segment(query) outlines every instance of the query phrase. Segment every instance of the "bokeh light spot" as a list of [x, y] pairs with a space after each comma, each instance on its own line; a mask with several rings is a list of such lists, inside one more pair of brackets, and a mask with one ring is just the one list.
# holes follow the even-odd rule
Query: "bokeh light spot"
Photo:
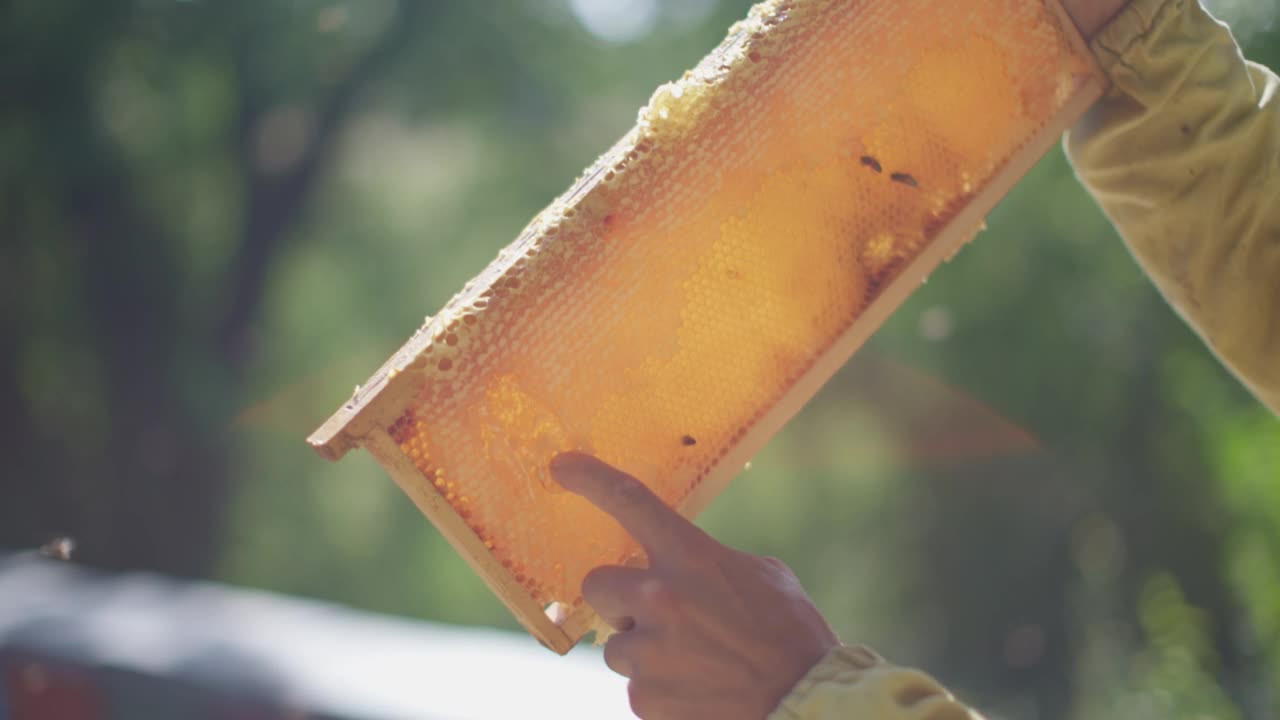
[[640, 39], [652, 31], [658, 18], [659, 8], [657, 0], [570, 0], [570, 7], [575, 17], [594, 36], [605, 41], [615, 43], [625, 43]]

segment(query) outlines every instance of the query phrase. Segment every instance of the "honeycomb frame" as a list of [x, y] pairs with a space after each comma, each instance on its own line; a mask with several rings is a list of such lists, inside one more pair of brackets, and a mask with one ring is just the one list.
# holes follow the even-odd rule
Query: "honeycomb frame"
[[[421, 455], [410, 457], [405, 422], [424, 401], [424, 378], [445, 374], [478, 350], [468, 344], [466, 330], [521, 293], [515, 280], [531, 255], [573, 248], [565, 238], [573, 228], [612, 223], [618, 182], [643, 182], [646, 145], [666, 141], [654, 127], [667, 108], [679, 101], [678, 83], [661, 87], [641, 114], [641, 122], [583, 175], [568, 192], [543, 211], [498, 258], [410, 338], [308, 441], [323, 457], [336, 461], [352, 448], [365, 447], [539, 643], [563, 655], [597, 622], [589, 607], [579, 602], [563, 617], [553, 618], [519, 569], [498, 557], [458, 502], [454, 492]], [[693, 518], [724, 490], [745, 464], [796, 414], [937, 267], [973, 238], [986, 215], [1056, 142], [1063, 132], [1101, 96], [1107, 83], [1058, 0], [1019, 0], [1040, 7], [1059, 28], [1078, 68], [1069, 97], [962, 203], [932, 228], [912, 259], [867, 279], [869, 301], [833, 342], [823, 348], [777, 399], [738, 431], [677, 504], [678, 511]], [[717, 88], [734, 81], [748, 84], [759, 74], [788, 15], [832, 0], [772, 0], [754, 7], [748, 19], [732, 27], [725, 41], [682, 80]], [[875, 157], [860, 157], [867, 169], [890, 176]], [[910, 175], [893, 173], [892, 181], [914, 187], [917, 181]], [[556, 437], [555, 444], [577, 446], [576, 440]], [[873, 0], [863, 0], [850, 5], [876, 5]]]

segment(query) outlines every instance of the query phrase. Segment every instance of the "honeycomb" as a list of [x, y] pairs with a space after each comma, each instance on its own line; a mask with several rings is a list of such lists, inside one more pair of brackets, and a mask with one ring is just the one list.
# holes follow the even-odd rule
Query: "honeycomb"
[[551, 482], [546, 465], [561, 450], [586, 450], [638, 477], [669, 503], [693, 515], [886, 317], [936, 263], [928, 248], [946, 240], [949, 253], [977, 232], [982, 216], [1100, 91], [1095, 66], [1059, 6], [1044, 0], [779, 0], [758, 5], [699, 66], [655, 92], [634, 128], [417, 333], [310, 441], [330, 459], [366, 444], [399, 481], [539, 639], [564, 653], [592, 624], [578, 587], [596, 565], [634, 561], [640, 550], [614, 521]]

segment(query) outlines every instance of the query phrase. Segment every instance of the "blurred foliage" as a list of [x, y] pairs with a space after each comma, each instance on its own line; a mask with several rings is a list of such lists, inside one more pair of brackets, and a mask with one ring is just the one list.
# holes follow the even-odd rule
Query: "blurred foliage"
[[[301, 439], [589, 162], [627, 128], [652, 89], [694, 63], [748, 7], [743, 0], [513, 0], [507, 3], [280, 0], [257, 2], [11, 0], [0, 12], [0, 280], [0, 401], [5, 461], [0, 543], [26, 547], [71, 532], [89, 563], [213, 578], [436, 620], [515, 627], [507, 612], [366, 455], [324, 464]], [[1280, 712], [1280, 424], [1241, 389], [1157, 295], [1056, 151], [989, 218], [990, 229], [924, 286], [701, 520], [722, 540], [790, 562], [846, 639], [870, 642], [898, 661], [923, 665], [999, 718], [1265, 718]], [[1269, 2], [1217, 2], [1245, 26], [1250, 57], [1280, 66], [1280, 38]]]

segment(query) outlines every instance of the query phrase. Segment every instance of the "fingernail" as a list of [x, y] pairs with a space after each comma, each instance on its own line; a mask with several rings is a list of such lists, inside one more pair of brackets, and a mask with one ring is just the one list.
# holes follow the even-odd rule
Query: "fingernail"
[[550, 470], [553, 474], [573, 471], [580, 461], [578, 453], [573, 451], [558, 453], [551, 460], [549, 466]]

